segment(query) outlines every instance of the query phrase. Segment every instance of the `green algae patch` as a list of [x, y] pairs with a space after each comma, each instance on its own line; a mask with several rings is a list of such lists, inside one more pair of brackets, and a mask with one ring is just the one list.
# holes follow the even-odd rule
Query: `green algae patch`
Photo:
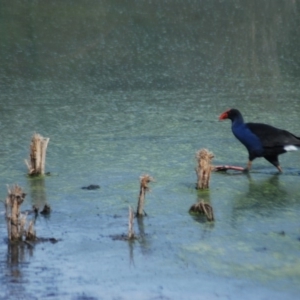
[[233, 249], [227, 245], [219, 247], [215, 245], [217, 243], [208, 244], [204, 242], [198, 242], [198, 243], [185, 247], [184, 246], [184, 251], [188, 251], [193, 258], [193, 263], [203, 270], [224, 276], [230, 276], [247, 278], [258, 281], [267, 281], [282, 280], [285, 278], [300, 279], [300, 259], [293, 257], [286, 257], [284, 253], [271, 250], [271, 247], [258, 247], [254, 248], [250, 243], [238, 242], [233, 245], [234, 249]]
[[213, 257], [223, 255], [225, 254], [225, 250], [220, 248], [214, 248], [212, 245], [203, 243], [201, 243], [188, 247], [185, 248], [188, 250], [193, 252], [197, 252], [194, 254], [200, 255], [204, 255], [209, 257]]

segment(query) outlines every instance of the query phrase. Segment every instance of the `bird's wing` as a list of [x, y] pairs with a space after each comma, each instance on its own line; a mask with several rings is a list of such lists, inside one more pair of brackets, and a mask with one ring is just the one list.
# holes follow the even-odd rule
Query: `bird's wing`
[[270, 125], [265, 124], [261, 123], [247, 123], [248, 128], [259, 138], [263, 146], [264, 147], [268, 148], [284, 146], [289, 145], [294, 145], [300, 147], [300, 138], [285, 130], [279, 129]]

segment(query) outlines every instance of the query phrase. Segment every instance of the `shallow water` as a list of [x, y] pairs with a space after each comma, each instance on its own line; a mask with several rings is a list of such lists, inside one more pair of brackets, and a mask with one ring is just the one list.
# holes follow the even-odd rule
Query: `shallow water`
[[[300, 208], [299, 201], [300, 192], [297, 184], [299, 180], [298, 153], [290, 153], [280, 157], [285, 174], [277, 175], [276, 169], [261, 159], [257, 159], [249, 176], [232, 173], [213, 173], [210, 190], [201, 192], [195, 190], [195, 152], [205, 146], [215, 153], [215, 164], [230, 163], [244, 166], [247, 158], [245, 150], [231, 135], [229, 122], [217, 122], [218, 114], [231, 105], [236, 106], [237, 102], [223, 96], [223, 102], [214, 99], [214, 94], [199, 90], [109, 92], [99, 95], [92, 95], [80, 88], [76, 99], [64, 102], [59, 90], [41, 100], [38, 91], [22, 99], [26, 111], [11, 101], [5, 108], [8, 113], [3, 115], [1, 122], [1, 151], [2, 155], [1, 168], [2, 199], [6, 197], [5, 184], [19, 183], [28, 194], [24, 208], [30, 208], [31, 204], [49, 203], [53, 210], [49, 218], [39, 217], [36, 224], [37, 235], [41, 237], [54, 237], [60, 240], [57, 244], [45, 243], [35, 245], [33, 249], [20, 249], [17, 257], [9, 255], [4, 217], [0, 224], [2, 234], [1, 253], [2, 286], [1, 297], [94, 299], [109, 298], [171, 298], [224, 298], [239, 299], [296, 297], [299, 291], [299, 261], [300, 234], [298, 217]], [[147, 172], [155, 178], [150, 193], [146, 195], [146, 211], [149, 215], [134, 225], [140, 240], [131, 243], [113, 240], [113, 236], [127, 233], [128, 206], [136, 207], [139, 188], [139, 176]], [[35, 130], [50, 138], [47, 156], [47, 170], [53, 175], [43, 178], [27, 178], [23, 159], [28, 157], [30, 136]], [[214, 208], [216, 221], [211, 224], [188, 214], [189, 207], [200, 199], [208, 200]], [[246, 119], [261, 118], [266, 122], [276, 124], [276, 115], [285, 114], [274, 109], [272, 113], [264, 114], [261, 103], [242, 103]], [[288, 121], [284, 116], [278, 125], [300, 131], [296, 118], [291, 114]], [[90, 184], [100, 184], [100, 190], [90, 191], [80, 189]], [[290, 99], [289, 105], [297, 109], [297, 101]]]
[[[233, 28], [223, 30], [224, 21], [214, 5], [205, 4], [205, 17], [202, 22], [190, 21], [192, 15], [197, 21], [202, 8], [191, 2], [179, 13], [177, 5], [171, 11], [166, 1], [161, 5], [143, 7], [136, 3], [136, 13], [130, 14], [130, 4], [123, 5], [104, 3], [103, 18], [108, 22], [123, 22], [129, 14], [136, 22], [142, 13], [149, 16], [139, 28], [135, 23], [104, 36], [108, 51], [103, 43], [98, 50], [104, 50], [107, 64], [100, 76], [97, 72], [90, 76], [87, 65], [95, 65], [96, 54], [88, 47], [83, 50], [77, 40], [86, 37], [72, 34], [66, 42], [74, 53], [67, 53], [64, 61], [65, 46], [57, 45], [58, 58], [50, 51], [52, 62], [36, 59], [27, 77], [23, 72], [22, 65], [8, 71], [14, 64], [7, 52], [5, 69], [1, 71], [0, 168], [0, 199], [6, 198], [6, 184], [18, 183], [27, 194], [23, 208], [28, 209], [34, 204], [43, 205], [48, 202], [52, 209], [50, 217], [39, 216], [36, 223], [37, 236], [45, 238], [53, 237], [60, 240], [56, 243], [45, 242], [29, 247], [9, 247], [3, 208], [0, 208], [0, 272], [0, 299], [292, 299], [299, 296], [300, 264], [300, 227], [299, 152], [288, 153], [280, 157], [284, 173], [278, 176], [275, 168], [262, 159], [255, 160], [250, 175], [232, 173], [212, 173], [210, 189], [206, 191], [196, 191], [195, 152], [204, 147], [215, 153], [214, 165], [227, 164], [243, 166], [247, 163], [247, 151], [232, 135], [229, 122], [218, 122], [218, 115], [229, 107], [240, 108], [246, 121], [263, 122], [289, 130], [299, 136], [300, 91], [298, 77], [287, 69], [286, 61], [279, 54], [290, 52], [283, 45], [275, 59], [272, 54], [257, 52], [259, 63], [247, 67], [242, 54], [248, 47], [241, 42], [242, 52], [237, 57], [235, 44], [224, 44], [224, 49], [216, 42], [221, 35], [216, 29], [221, 28], [224, 40], [236, 35], [234, 41], [240, 40], [244, 35]], [[46, 169], [52, 175], [41, 178], [27, 178], [24, 159], [28, 158], [30, 140], [35, 131], [49, 138]], [[145, 209], [148, 215], [141, 220], [135, 220], [135, 232], [140, 238], [132, 243], [113, 238], [127, 233], [128, 205], [136, 208], [139, 191], [139, 177], [146, 172], [155, 178], [147, 195]], [[36, 21], [36, 48], [40, 58], [48, 51], [47, 47], [39, 53], [44, 42], [39, 32], [62, 24], [65, 14], [57, 15], [56, 23], [48, 20], [50, 28], [39, 27], [41, 20], [33, 18], [39, 13], [44, 16], [43, 8], [32, 5], [31, 17]], [[201, 199], [209, 202], [214, 209], [216, 222], [210, 223], [188, 213], [190, 206]], [[119, 69], [108, 59], [112, 50], [118, 64], [121, 55], [112, 45], [118, 49], [124, 47], [124, 61], [132, 62]], [[210, 16], [215, 16], [217, 20], [210, 35], [208, 31], [199, 43], [197, 38], [202, 31], [200, 24], [208, 25]], [[134, 31], [134, 38], [129, 46], [122, 36], [128, 27]], [[286, 4], [282, 19], [290, 17], [294, 1]], [[157, 36], [166, 54], [155, 43], [156, 26], [166, 29]], [[237, 25], [236, 15], [227, 7], [223, 12]], [[212, 61], [211, 49], [223, 49], [217, 61]], [[258, 18], [257, 23], [274, 29], [275, 23]], [[83, 8], [75, 17], [84, 20], [90, 8]], [[102, 188], [92, 191], [80, 189], [91, 184], [98, 184]], [[132, 61], [131, 51], [137, 41], [137, 61]], [[172, 27], [178, 14], [178, 42]], [[246, 13], [247, 9], [241, 9], [236, 1], [231, 1], [239, 13]], [[290, 27], [282, 32], [291, 34], [295, 20], [291, 18]], [[245, 33], [252, 22], [253, 15], [244, 25]], [[22, 62], [26, 65], [33, 53], [29, 52]], [[271, 34], [268, 46], [274, 42], [278, 36]], [[14, 36], [13, 40], [19, 41], [22, 49], [24, 39]], [[17, 14], [10, 6], [7, 10], [17, 18]], [[56, 77], [52, 72], [56, 66], [59, 73]], [[53, 13], [59, 4], [53, 1]], [[92, 40], [92, 30], [86, 38]], [[147, 56], [139, 62], [141, 53]], [[295, 73], [297, 63], [295, 58], [293, 64]], [[72, 63], [80, 69], [70, 69]], [[182, 39], [190, 31], [189, 39]], [[123, 77], [128, 66], [128, 77]], [[110, 14], [121, 18], [116, 21]], [[256, 46], [260, 50], [259, 37]], [[151, 16], [151, 7], [156, 17]]]

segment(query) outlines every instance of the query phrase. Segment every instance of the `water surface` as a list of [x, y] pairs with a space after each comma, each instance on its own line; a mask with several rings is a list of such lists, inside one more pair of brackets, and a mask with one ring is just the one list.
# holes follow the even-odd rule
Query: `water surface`
[[[59, 243], [41, 243], [32, 247], [9, 247], [3, 206], [0, 210], [0, 232], [2, 239], [0, 246], [0, 297], [4, 299], [278, 299], [296, 299], [299, 294], [300, 265], [299, 252], [300, 243], [299, 214], [299, 152], [289, 153], [279, 157], [284, 173], [278, 176], [274, 167], [262, 159], [255, 160], [251, 174], [213, 173], [209, 191], [196, 191], [195, 152], [204, 147], [215, 153], [214, 164], [230, 164], [244, 166], [247, 161], [247, 152], [232, 135], [229, 122], [218, 122], [218, 115], [229, 107], [240, 108], [246, 121], [263, 122], [289, 130], [299, 135], [299, 94], [297, 38], [293, 35], [299, 23], [297, 15], [298, 0], [263, 8], [237, 1], [175, 4], [163, 1], [160, 5], [148, 2], [91, 2], [85, 5], [69, 0], [62, 6], [54, 0], [51, 9], [37, 0], [30, 7], [19, 1], [13, 8], [8, 2], [1, 7], [14, 18], [3, 20], [3, 28], [15, 28], [14, 34], [3, 38], [1, 83], [0, 158], [0, 199], [6, 198], [6, 184], [18, 183], [27, 193], [24, 210], [34, 204], [50, 204], [52, 212], [49, 218], [39, 216], [36, 223], [37, 236], [59, 238]], [[136, 208], [139, 189], [139, 176], [146, 173], [156, 178], [146, 198], [147, 217], [135, 222], [135, 230], [140, 239], [132, 243], [111, 237], [127, 233], [128, 205]], [[43, 178], [27, 178], [24, 159], [28, 158], [30, 138], [36, 131], [49, 139], [46, 170], [52, 174]], [[190, 206], [202, 198], [214, 207], [216, 222], [210, 223], [188, 214]], [[91, 184], [101, 185], [100, 190], [88, 191], [80, 188]], [[22, 22], [28, 22], [29, 31], [21, 32]], [[26, 8], [30, 18], [19, 19]], [[76, 27], [78, 20], [84, 25]]]

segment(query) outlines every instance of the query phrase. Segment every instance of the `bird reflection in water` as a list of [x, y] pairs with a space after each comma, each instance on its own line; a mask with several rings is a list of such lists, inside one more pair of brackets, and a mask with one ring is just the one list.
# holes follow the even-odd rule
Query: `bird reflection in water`
[[288, 197], [288, 193], [284, 187], [280, 183], [280, 176], [276, 174], [264, 180], [258, 182], [253, 180], [249, 174], [247, 175], [249, 182], [249, 188], [247, 192], [240, 194], [234, 198], [233, 205], [233, 222], [237, 222], [238, 219], [249, 214], [262, 217], [270, 217], [272, 214], [279, 213], [288, 206], [289, 202]]

